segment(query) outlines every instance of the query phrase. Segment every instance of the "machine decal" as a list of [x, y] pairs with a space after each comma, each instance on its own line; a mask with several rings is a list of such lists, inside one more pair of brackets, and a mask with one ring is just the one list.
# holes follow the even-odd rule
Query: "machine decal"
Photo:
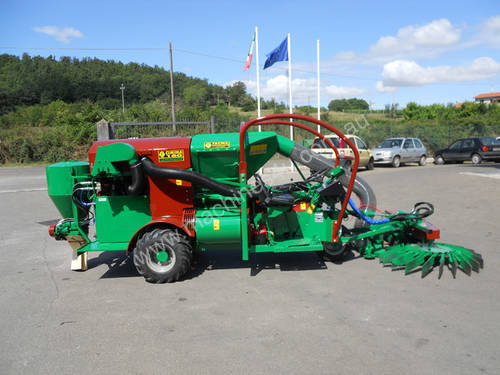
[[250, 156], [265, 154], [267, 153], [267, 144], [260, 144], [258, 145], [251, 145], [250, 148], [250, 153], [249, 151]]
[[179, 161], [183, 161], [184, 159], [184, 150], [182, 149], [175, 149], [171, 150], [162, 150], [158, 151], [158, 158], [159, 162]]
[[213, 227], [214, 231], [216, 231], [220, 230], [220, 220], [218, 219], [214, 219], [213, 222]]
[[204, 142], [204, 148], [207, 149], [220, 149], [229, 148], [230, 146], [230, 142], [228, 141], [215, 141], [213, 142]]

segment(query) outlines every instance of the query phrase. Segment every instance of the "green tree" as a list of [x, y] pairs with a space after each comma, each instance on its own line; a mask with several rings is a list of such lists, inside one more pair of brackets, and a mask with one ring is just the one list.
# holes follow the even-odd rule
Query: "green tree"
[[236, 82], [232, 85], [227, 87], [226, 90], [229, 101], [230, 104], [236, 106], [241, 105], [242, 102], [247, 94], [246, 93], [246, 87], [244, 83], [240, 81], [239, 81], [237, 82]]
[[352, 98], [350, 99], [339, 99], [331, 100], [327, 108], [332, 111], [356, 110], [369, 110], [369, 105], [364, 99]]

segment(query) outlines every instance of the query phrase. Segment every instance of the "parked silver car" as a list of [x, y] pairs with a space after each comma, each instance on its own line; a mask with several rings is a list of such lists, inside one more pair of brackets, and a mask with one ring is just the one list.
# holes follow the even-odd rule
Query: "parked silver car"
[[390, 138], [385, 140], [373, 150], [374, 160], [375, 165], [384, 165], [382, 164], [391, 165], [397, 168], [403, 163], [412, 162], [416, 162], [423, 167], [426, 163], [427, 155], [427, 150], [419, 138]]

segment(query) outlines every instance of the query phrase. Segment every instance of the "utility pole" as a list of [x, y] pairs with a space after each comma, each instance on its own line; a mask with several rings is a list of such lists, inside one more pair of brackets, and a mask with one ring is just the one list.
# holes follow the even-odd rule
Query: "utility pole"
[[[320, 42], [321, 41], [317, 40], [317, 119], [321, 121], [321, 114], [320, 95]], [[317, 128], [317, 132], [320, 133], [321, 131], [321, 127], [318, 123]]]
[[122, 112], [124, 115], [124, 93], [125, 87], [122, 82], [120, 87], [122, 99]]
[[173, 65], [172, 50], [172, 46], [171, 42], [169, 42], [170, 62], [170, 79], [171, 99], [172, 112], [173, 132], [175, 136], [176, 134], [176, 125], [175, 106], [174, 94], [173, 77]]

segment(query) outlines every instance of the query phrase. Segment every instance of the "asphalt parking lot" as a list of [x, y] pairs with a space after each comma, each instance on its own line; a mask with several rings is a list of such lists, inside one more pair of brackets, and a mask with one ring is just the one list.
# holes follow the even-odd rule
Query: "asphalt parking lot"
[[[473, 249], [484, 255], [485, 269], [469, 277], [460, 271], [455, 279], [447, 271], [439, 281], [435, 270], [422, 280], [419, 272], [409, 275], [383, 267], [377, 262], [354, 257], [341, 264], [324, 263], [314, 254], [263, 254], [246, 263], [239, 260], [239, 252], [204, 254], [187, 279], [173, 284], [155, 285], [145, 283], [122, 253], [91, 254], [87, 272], [70, 272], [71, 252], [67, 244], [49, 238], [46, 228], [60, 216], [46, 194], [43, 167], [0, 168], [0, 336], [0, 374], [356, 374], [500, 374], [500, 291], [500, 164], [464, 165], [386, 168], [359, 172], [376, 191], [379, 207], [386, 209], [410, 209], [414, 203], [424, 200], [435, 204], [436, 212], [429, 220], [441, 229], [441, 240]], [[264, 176], [264, 181], [290, 179], [286, 174]]]

